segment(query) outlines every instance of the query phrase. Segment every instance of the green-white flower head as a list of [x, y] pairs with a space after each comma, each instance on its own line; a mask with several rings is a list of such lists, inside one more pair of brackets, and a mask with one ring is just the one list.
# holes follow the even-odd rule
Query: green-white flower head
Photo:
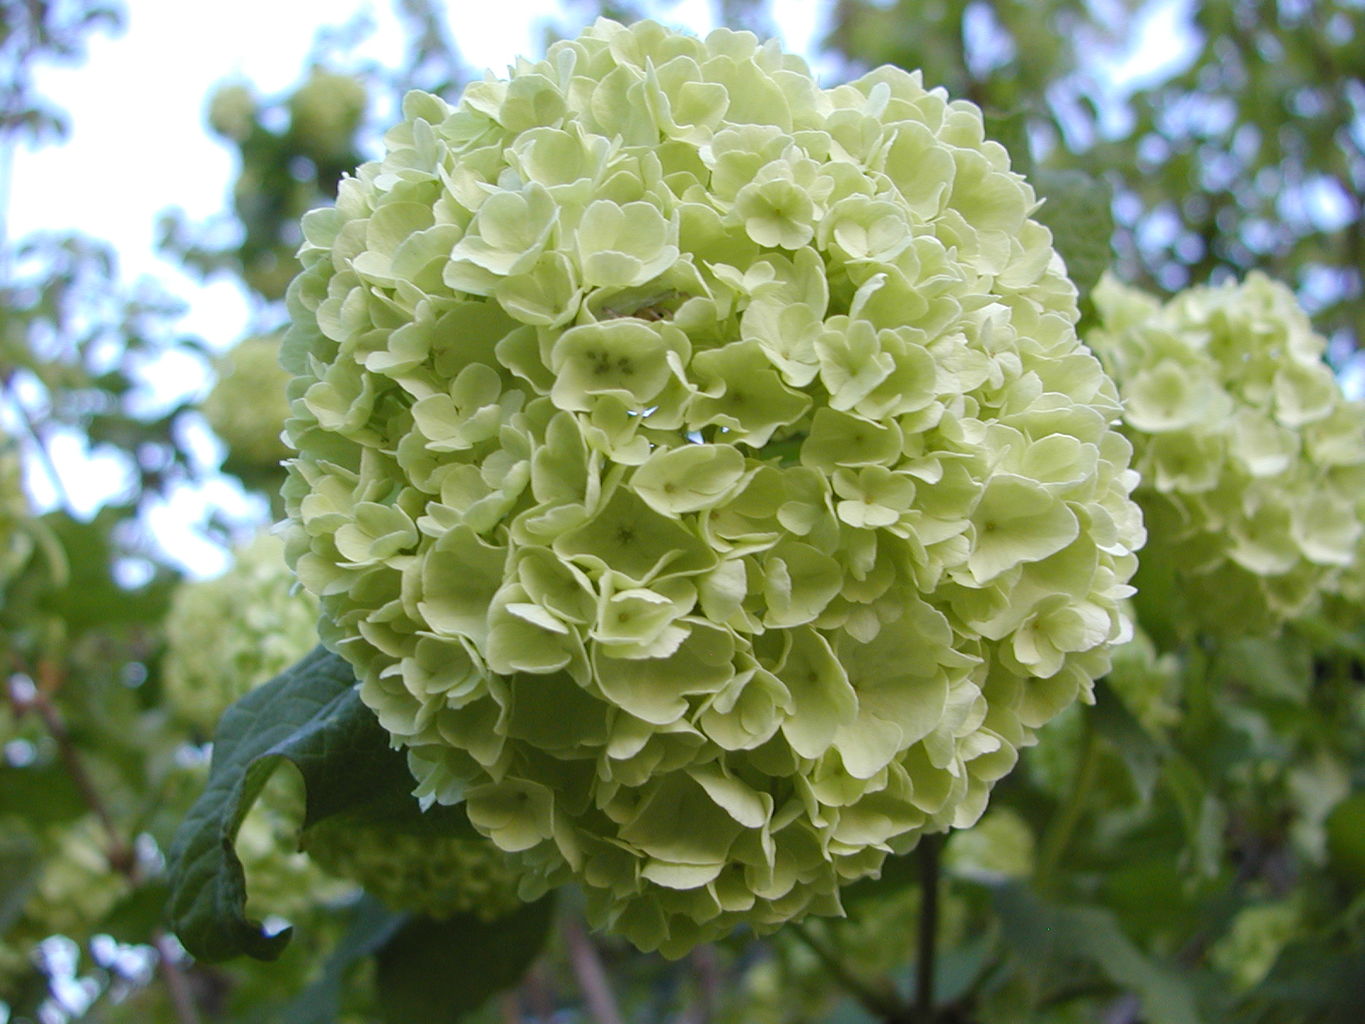
[[282, 461], [292, 453], [280, 435], [289, 410], [286, 392], [289, 376], [279, 365], [280, 339], [278, 335], [247, 337], [224, 355], [217, 365], [217, 381], [202, 405], [203, 414], [213, 430], [228, 445], [230, 462], [255, 471], [277, 471]]
[[573, 878], [584, 887], [593, 921], [674, 956], [741, 923], [766, 930], [809, 912], [838, 912], [840, 884], [878, 871], [886, 853], [911, 848], [923, 832], [971, 825], [1035, 728], [1087, 692], [1125, 628], [1118, 613], [1143, 535], [1114, 386], [1075, 336], [1076, 296], [1044, 228], [1028, 218], [1037, 201], [1001, 146], [983, 139], [980, 111], [889, 67], [829, 91], [818, 88], [801, 60], [726, 29], [699, 40], [645, 21], [629, 28], [604, 20], [501, 79], [471, 84], [457, 103], [410, 93], [382, 158], [342, 183], [335, 208], [308, 214], [283, 358], [295, 376], [287, 434], [298, 450], [285, 488], [290, 556], [303, 583], [322, 599], [324, 640], [354, 663], [366, 702], [407, 753], [423, 800], [465, 804], [474, 825], [529, 866], [523, 896]]
[[241, 143], [247, 139], [255, 127], [258, 114], [258, 101], [250, 85], [240, 82], [233, 82], [219, 85], [211, 95], [207, 112], [208, 125], [214, 133], [232, 142]]
[[294, 576], [284, 559], [284, 543], [277, 537], [264, 532], [239, 551], [231, 569], [216, 579], [183, 583], [175, 593], [166, 626], [168, 647], [164, 667], [168, 701], [182, 719], [210, 733], [225, 709], [240, 696], [286, 669], [316, 645], [318, 604], [315, 596], [294, 587]]
[[304, 833], [304, 847], [309, 857], [329, 873], [358, 883], [389, 906], [440, 919], [465, 912], [490, 921], [512, 912], [522, 905], [518, 892], [520, 875], [503, 851], [486, 839], [434, 836], [336, 818], [317, 824]]
[[316, 68], [288, 101], [291, 129], [306, 154], [316, 160], [331, 161], [346, 157], [353, 150], [353, 138], [364, 116], [367, 104], [367, 94], [364, 85], [353, 76]]
[[1125, 431], [1134, 446], [1142, 484], [1136, 493], [1154, 538], [1143, 558], [1144, 571], [1166, 573], [1190, 622], [1205, 630], [1236, 635], [1253, 628], [1272, 629], [1308, 609], [1324, 589], [1332, 589], [1357, 559], [1361, 541], [1361, 496], [1365, 483], [1365, 420], [1359, 406], [1347, 402], [1323, 357], [1325, 345], [1288, 289], [1256, 272], [1243, 283], [1190, 289], [1166, 303], [1106, 278], [1094, 292], [1102, 324], [1087, 339], [1113, 374], [1123, 398]]

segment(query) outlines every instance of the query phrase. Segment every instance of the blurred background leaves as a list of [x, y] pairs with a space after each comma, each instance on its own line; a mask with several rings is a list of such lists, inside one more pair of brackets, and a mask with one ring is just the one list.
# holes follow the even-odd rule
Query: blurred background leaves
[[[279, 478], [259, 444], [204, 416], [197, 399], [235, 371], [224, 340], [187, 337], [176, 324], [191, 295], [122, 280], [112, 242], [71, 233], [9, 238], [0, 231], [0, 448], [55, 497], [41, 509], [9, 492], [0, 511], [0, 746], [0, 998], [11, 1021], [250, 1021], [279, 1019], [309, 985], [325, 985], [334, 1020], [395, 1019], [376, 992], [400, 978], [404, 942], [435, 950], [511, 988], [476, 1008], [413, 1002], [413, 1013], [474, 1020], [631, 1020], [852, 1022], [880, 1019], [868, 1007], [913, 1005], [926, 889], [911, 857], [849, 892], [849, 916], [759, 940], [744, 933], [671, 964], [576, 930], [573, 898], [561, 899], [545, 950], [524, 973], [529, 944], [509, 944], [510, 973], [461, 957], [461, 941], [496, 955], [500, 935], [448, 938], [362, 901], [319, 906], [278, 964], [194, 964], [164, 930], [165, 852], [203, 777], [202, 739], [168, 712], [162, 678], [167, 608], [186, 567], [149, 529], [148, 506], [226, 472], [268, 503]], [[1221, 643], [1162, 636], [1136, 671], [1112, 678], [1093, 711], [1063, 715], [1001, 785], [980, 828], [948, 838], [937, 886], [935, 1021], [1355, 1022], [1365, 994], [1365, 697], [1365, 632], [1355, 607], [1273, 637]], [[1126, 282], [1164, 293], [1261, 269], [1293, 286], [1342, 369], [1357, 367], [1365, 293], [1365, 5], [1355, 0], [835, 0], [822, 4], [817, 62], [826, 85], [892, 62], [981, 105], [1046, 203], [1041, 213], [1083, 289], [1108, 265]], [[409, 87], [452, 93], [475, 73], [459, 52], [460, 17], [435, 0], [394, 0], [406, 45], [396, 68], [357, 59], [364, 23], [324, 26], [292, 89], [266, 94], [248, 80], [221, 83], [205, 101], [208, 127], [237, 161], [222, 213], [205, 224], [168, 212], [159, 226], [164, 251], [204, 280], [233, 280], [250, 298], [253, 346], [269, 345], [281, 325], [301, 213], [330, 199], [340, 177], [375, 150], [385, 115]], [[128, 15], [119, 5], [77, 0], [0, 0], [0, 180], [19, 146], [60, 141], [70, 120], [34, 86], [40, 65], [79, 62], [92, 36], [116, 31]], [[572, 34], [593, 16], [669, 15], [668, 5], [566, 0], [544, 35]], [[715, 0], [717, 23], [780, 33], [781, 12], [763, 0]], [[70, 494], [91, 458], [116, 466], [117, 492], [92, 511]], [[169, 366], [192, 381], [167, 400], [150, 382]], [[194, 434], [212, 429], [227, 457], [207, 463]], [[211, 527], [225, 549], [234, 537], [225, 522]], [[607, 1004], [590, 967], [610, 979]]]

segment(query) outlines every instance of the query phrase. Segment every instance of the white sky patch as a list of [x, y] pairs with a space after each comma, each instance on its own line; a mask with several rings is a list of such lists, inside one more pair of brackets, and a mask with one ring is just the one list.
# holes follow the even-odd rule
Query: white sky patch
[[[387, 0], [246, 0], [185, 3], [181, 0], [128, 0], [125, 31], [113, 36], [98, 33], [89, 39], [86, 59], [75, 67], [40, 65], [36, 77], [39, 93], [67, 113], [73, 131], [66, 144], [17, 151], [12, 166], [4, 235], [12, 241], [34, 233], [76, 231], [114, 245], [125, 283], [149, 276], [188, 305], [176, 328], [224, 351], [250, 330], [251, 307], [237, 282], [221, 277], [206, 285], [157, 253], [155, 223], [164, 210], [179, 208], [193, 224], [224, 212], [236, 170], [236, 154], [205, 129], [208, 93], [220, 82], [242, 78], [264, 95], [283, 93], [302, 79], [318, 31], [367, 13], [376, 28], [356, 54], [388, 67], [400, 61], [406, 40]], [[266, 506], [223, 477], [198, 488], [179, 488], [150, 511], [148, 527], [167, 553], [197, 576], [222, 571], [228, 556], [199, 529], [211, 508], [248, 530], [266, 519]], [[25, 481], [38, 508], [52, 508], [68, 500], [72, 513], [84, 517], [131, 486], [130, 475], [117, 458], [92, 455], [83, 437], [57, 436], [50, 448], [55, 470], [30, 459]], [[507, 67], [520, 55], [539, 55], [542, 22], [559, 13], [554, 0], [496, 0], [488, 16], [461, 18], [455, 40], [465, 61], [474, 69]], [[150, 381], [158, 399], [167, 402], [202, 389], [205, 383], [183, 360], [167, 359]], [[473, 9], [463, 0], [449, 0], [452, 14]]]
[[1110, 69], [1110, 77], [1126, 94], [1160, 81], [1181, 70], [1195, 57], [1200, 43], [1193, 29], [1193, 0], [1166, 0], [1147, 9], [1134, 29], [1131, 44]]

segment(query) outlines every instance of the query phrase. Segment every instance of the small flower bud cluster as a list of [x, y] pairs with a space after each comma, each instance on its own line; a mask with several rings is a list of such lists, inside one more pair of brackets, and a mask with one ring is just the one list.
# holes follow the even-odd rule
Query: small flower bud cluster
[[522, 905], [517, 893], [520, 875], [503, 851], [482, 837], [463, 838], [425, 835], [341, 819], [324, 821], [304, 833], [304, 850], [326, 872], [358, 883], [389, 906], [441, 919], [456, 913], [468, 913], [490, 921], [513, 911]]
[[202, 405], [202, 411], [211, 428], [228, 445], [230, 462], [255, 470], [276, 470], [291, 453], [281, 436], [284, 422], [288, 415], [286, 392], [289, 376], [279, 365], [279, 336], [270, 335], [245, 338], [225, 355], [217, 364], [217, 381]]
[[352, 76], [318, 69], [289, 97], [290, 126], [303, 151], [311, 158], [322, 163], [331, 163], [352, 153], [354, 136], [364, 117], [367, 104], [367, 95], [364, 85]]
[[211, 95], [207, 112], [207, 120], [211, 130], [225, 139], [238, 143], [246, 141], [255, 126], [258, 110], [258, 102], [250, 86], [242, 83], [229, 83], [218, 86]]
[[238, 552], [235, 563], [221, 578], [183, 583], [174, 596], [166, 626], [168, 648], [163, 668], [169, 704], [182, 719], [210, 734], [224, 710], [239, 697], [296, 662], [317, 644], [317, 600], [310, 594], [295, 590], [293, 574], [284, 560], [282, 540], [264, 532]]

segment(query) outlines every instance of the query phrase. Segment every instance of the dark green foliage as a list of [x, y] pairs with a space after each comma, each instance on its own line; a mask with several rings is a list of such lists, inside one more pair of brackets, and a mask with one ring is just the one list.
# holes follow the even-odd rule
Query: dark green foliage
[[1024, 961], [1033, 992], [1043, 999], [1061, 1001], [1074, 990], [1085, 991], [1087, 970], [1094, 969], [1120, 987], [1134, 992], [1141, 1001], [1145, 1017], [1155, 1024], [1197, 1024], [1201, 1020], [1188, 984], [1177, 972], [1148, 958], [1128, 939], [1114, 913], [1095, 907], [1048, 905], [1022, 886], [1001, 886], [992, 894], [1002, 927], [1001, 933], [1010, 955]]
[[547, 897], [489, 923], [469, 914], [458, 914], [441, 921], [418, 917], [409, 919], [377, 953], [377, 993], [382, 1020], [387, 1024], [407, 1024], [418, 1021], [440, 1024], [456, 1021], [485, 1002], [489, 996], [516, 983], [542, 948], [550, 924], [553, 899]]
[[389, 748], [387, 736], [359, 699], [349, 665], [320, 647], [291, 669], [243, 697], [223, 716], [214, 741], [214, 756], [207, 786], [181, 825], [170, 851], [170, 922], [186, 947], [199, 959], [214, 962], [244, 953], [262, 959], [275, 959], [288, 941], [288, 931], [270, 936], [245, 916], [245, 877], [233, 846], [237, 829], [272, 772], [286, 760], [302, 773], [307, 793], [306, 825], [364, 804], [388, 805], [405, 800], [417, 807], [409, 794], [412, 784], [401, 756]]

